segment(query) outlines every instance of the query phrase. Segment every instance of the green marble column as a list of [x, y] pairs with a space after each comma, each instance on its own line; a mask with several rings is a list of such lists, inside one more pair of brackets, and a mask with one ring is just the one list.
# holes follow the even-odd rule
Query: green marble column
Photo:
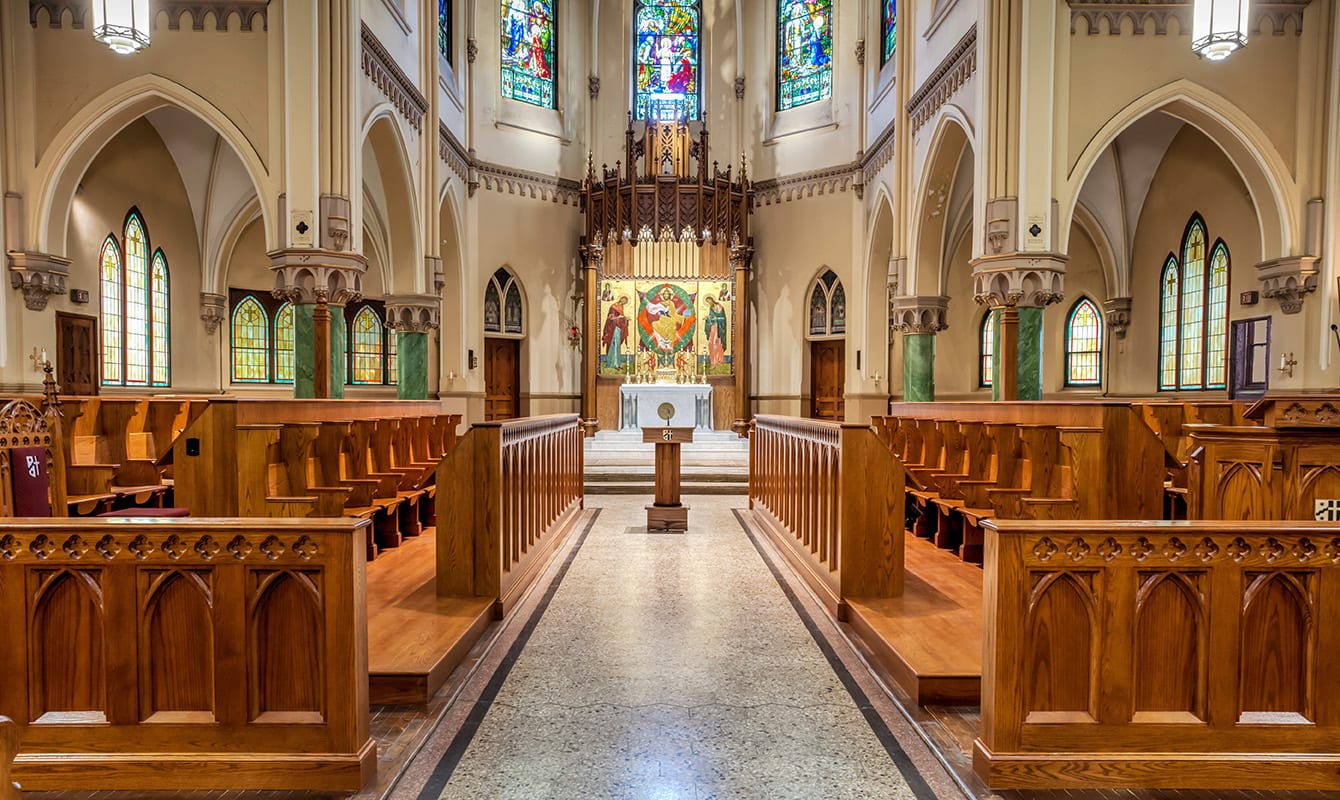
[[931, 333], [906, 333], [903, 337], [904, 354], [903, 363], [903, 401], [908, 402], [928, 402], [934, 400], [934, 347], [935, 335]]
[[[316, 304], [296, 304], [294, 308], [294, 397], [299, 398], [315, 398], [315, 360], [317, 356], [314, 350], [315, 330], [313, 315]], [[345, 364], [346, 325], [343, 307], [331, 305], [330, 340], [330, 398], [343, 398], [346, 371]]]
[[425, 331], [396, 331], [397, 387], [398, 399], [420, 400], [428, 398], [427, 384], [428, 364], [428, 337]]
[[1018, 371], [1018, 400], [1040, 400], [1042, 392], [1042, 349], [1043, 307], [1020, 307], [1018, 310], [1019, 318]]
[[991, 396], [993, 401], [1000, 401], [1002, 397], [1002, 362], [1001, 353], [1002, 329], [1002, 315], [1000, 309], [991, 309], [992, 343]]

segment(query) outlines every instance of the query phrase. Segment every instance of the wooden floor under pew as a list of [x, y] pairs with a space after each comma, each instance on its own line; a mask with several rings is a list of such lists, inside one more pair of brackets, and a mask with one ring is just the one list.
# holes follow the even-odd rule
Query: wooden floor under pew
[[422, 535], [404, 540], [400, 547], [383, 551], [367, 567], [368, 625], [370, 700], [372, 704], [420, 704], [427, 703], [470, 650], [493, 618], [491, 597], [438, 597], [435, 586], [436, 562], [436, 530], [427, 528]]
[[974, 705], [979, 702], [982, 664], [981, 633], [983, 627], [982, 604], [982, 570], [925, 540], [908, 535], [905, 540], [905, 574], [904, 593], [900, 598], [848, 599], [848, 623], [881, 666], [917, 705]]

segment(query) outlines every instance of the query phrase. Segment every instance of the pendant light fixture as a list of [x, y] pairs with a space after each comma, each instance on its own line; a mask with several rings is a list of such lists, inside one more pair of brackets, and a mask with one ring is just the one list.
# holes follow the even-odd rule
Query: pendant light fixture
[[1249, 0], [1194, 0], [1192, 35], [1192, 48], [1198, 55], [1212, 61], [1220, 61], [1247, 44]]
[[150, 27], [149, 0], [92, 0], [93, 24], [93, 37], [119, 54], [131, 54], [147, 48], [150, 43]]

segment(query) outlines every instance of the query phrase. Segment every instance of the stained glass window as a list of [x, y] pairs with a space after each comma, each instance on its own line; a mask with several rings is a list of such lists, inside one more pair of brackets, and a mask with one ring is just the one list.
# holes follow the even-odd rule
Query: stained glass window
[[845, 318], [846, 314], [845, 301], [845, 292], [842, 285], [839, 281], [834, 287], [832, 291], [830, 307], [830, 333], [839, 334], [845, 333]]
[[439, 51], [446, 59], [449, 64], [453, 64], [452, 31], [452, 16], [451, 0], [439, 0], [438, 27], [438, 39]]
[[634, 63], [636, 74], [634, 113], [636, 119], [661, 120], [695, 120], [699, 118], [699, 69], [700, 13], [698, 5], [690, 0], [639, 0], [635, 14], [635, 48]]
[[486, 333], [524, 334], [524, 309], [519, 284], [508, 268], [500, 266], [486, 284], [484, 304], [484, 328]]
[[294, 348], [295, 336], [294, 307], [292, 303], [286, 302], [276, 311], [274, 328], [275, 383], [292, 383], [294, 379]]
[[821, 337], [831, 335], [841, 335], [845, 333], [846, 307], [845, 291], [841, 282], [831, 269], [826, 269], [815, 282], [810, 293], [809, 308], [809, 332], [811, 337]]
[[169, 316], [170, 310], [167, 260], [161, 250], [151, 252], [147, 228], [138, 211], [133, 208], [127, 215], [121, 238], [112, 233], [105, 240], [100, 255], [100, 295], [102, 354], [102, 383], [106, 385], [129, 386], [167, 386], [170, 378]]
[[1092, 386], [1101, 384], [1102, 321], [1096, 306], [1089, 298], [1082, 298], [1072, 308], [1068, 317], [1065, 336], [1066, 362], [1066, 384], [1072, 386]]
[[501, 92], [503, 97], [549, 108], [555, 108], [556, 35], [553, 0], [501, 0]]
[[387, 349], [386, 372], [386, 383], [391, 384], [397, 383], [398, 371], [397, 351], [398, 347], [398, 333], [394, 330], [387, 329]]
[[778, 79], [778, 110], [785, 110], [829, 98], [832, 92], [832, 0], [779, 0], [778, 13], [777, 71]]
[[364, 306], [355, 316], [350, 332], [351, 344], [351, 372], [352, 384], [380, 384], [384, 382], [383, 326], [375, 311], [369, 306]]
[[123, 284], [120, 253], [114, 237], [110, 236], [104, 242], [101, 257], [101, 275], [100, 279], [101, 301], [102, 378], [103, 384], [121, 384], [123, 380], [123, 343], [124, 339]]
[[[1159, 390], [1223, 389], [1226, 385], [1227, 318], [1230, 257], [1227, 246], [1220, 240], [1211, 248], [1207, 247], [1208, 235], [1204, 219], [1194, 214], [1183, 238], [1180, 262], [1176, 255], [1169, 256], [1160, 277], [1160, 319]], [[1208, 268], [1206, 262], [1207, 248], [1210, 252]]]
[[485, 290], [484, 313], [484, 326], [485, 332], [501, 332], [501, 299], [496, 281], [490, 281]]
[[248, 296], [235, 306], [232, 316], [232, 381], [237, 382], [267, 382], [269, 378], [269, 327], [266, 312], [260, 303], [253, 297]]
[[881, 66], [891, 59], [896, 48], [897, 23], [896, 18], [896, 0], [882, 0], [881, 5], [882, 10], [881, 21], [883, 34], [882, 39], [882, 47]]
[[504, 306], [504, 332], [511, 334], [522, 334], [522, 303], [519, 288], [514, 281], [507, 288]]
[[979, 366], [979, 387], [991, 387], [993, 383], [994, 355], [994, 312], [989, 310], [983, 316], [980, 330], [979, 339], [980, 343]]
[[827, 299], [822, 285], [816, 284], [813, 289], [810, 300], [810, 335], [822, 335], [827, 333]]
[[155, 252], [152, 264], [151, 290], [152, 380], [153, 385], [167, 385], [169, 381], [169, 300], [167, 263], [163, 254], [161, 250]]

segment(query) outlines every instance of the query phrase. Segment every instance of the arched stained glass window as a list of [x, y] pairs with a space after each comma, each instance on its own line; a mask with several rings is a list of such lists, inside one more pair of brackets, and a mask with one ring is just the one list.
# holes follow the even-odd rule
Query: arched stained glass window
[[102, 344], [102, 384], [118, 386], [167, 386], [170, 378], [169, 312], [170, 304], [167, 260], [162, 251], [151, 251], [147, 227], [138, 210], [132, 208], [127, 215], [120, 240], [114, 233], [106, 238], [100, 254], [100, 324]]
[[484, 328], [486, 333], [499, 333], [515, 335], [524, 335], [524, 308], [518, 281], [508, 267], [500, 267], [495, 272], [486, 285], [484, 303]]
[[813, 338], [845, 335], [846, 302], [844, 289], [839, 277], [830, 269], [825, 269], [816, 280], [811, 290], [809, 308], [809, 335]]
[[162, 251], [157, 250], [152, 261], [151, 282], [152, 363], [152, 383], [156, 385], [167, 385], [169, 381], [169, 366], [170, 362], [169, 345], [169, 300], [167, 263]]
[[820, 284], [816, 283], [812, 291], [810, 301], [809, 327], [811, 335], [822, 335], [828, 332], [827, 296], [825, 290]]
[[556, 37], [554, 0], [501, 0], [501, 92], [503, 97], [547, 108], [555, 108]]
[[123, 284], [120, 252], [114, 236], [108, 236], [104, 243], [101, 255], [100, 281], [101, 299], [102, 379], [103, 384], [123, 384], [123, 364], [122, 360], [124, 333], [123, 300]]
[[832, 91], [832, 0], [778, 0], [777, 58], [778, 110], [785, 110], [830, 98]]
[[397, 352], [398, 342], [398, 332], [388, 328], [386, 332], [387, 336], [386, 382], [386, 384], [397, 384], [398, 370]]
[[881, 61], [881, 67], [891, 59], [896, 48], [897, 29], [896, 12], [896, 0], [882, 0], [881, 5], [882, 50]]
[[382, 323], [377, 314], [370, 306], [364, 306], [355, 316], [350, 331], [351, 382], [355, 384], [380, 384], [384, 382], [384, 336]]
[[1066, 371], [1066, 386], [1093, 386], [1101, 384], [1102, 321], [1096, 306], [1089, 298], [1082, 298], [1072, 308], [1068, 316], [1065, 333]]
[[[1186, 228], [1179, 257], [1170, 253], [1160, 276], [1160, 311], [1159, 390], [1223, 389], [1226, 385], [1227, 316], [1230, 257], [1226, 244], [1220, 239], [1212, 248], [1206, 246], [1209, 239], [1204, 219], [1194, 213]], [[1211, 253], [1207, 266], [1207, 249]]]
[[978, 383], [980, 387], [991, 387], [993, 383], [994, 355], [994, 311], [988, 310], [983, 316], [979, 333], [980, 350], [979, 355], [979, 368]]
[[249, 295], [234, 307], [231, 323], [232, 343], [232, 381], [237, 382], [269, 382], [269, 370], [270, 343], [268, 318], [262, 304]]
[[285, 302], [275, 314], [274, 336], [275, 368], [275, 375], [274, 379], [276, 383], [292, 383], [294, 379], [294, 345], [295, 336], [294, 307], [291, 302]]
[[439, 0], [438, 17], [438, 39], [439, 51], [449, 64], [453, 64], [452, 31], [452, 13], [451, 0]]
[[634, 18], [635, 118], [651, 120], [695, 120], [699, 118], [700, 8], [694, 0], [638, 0]]

